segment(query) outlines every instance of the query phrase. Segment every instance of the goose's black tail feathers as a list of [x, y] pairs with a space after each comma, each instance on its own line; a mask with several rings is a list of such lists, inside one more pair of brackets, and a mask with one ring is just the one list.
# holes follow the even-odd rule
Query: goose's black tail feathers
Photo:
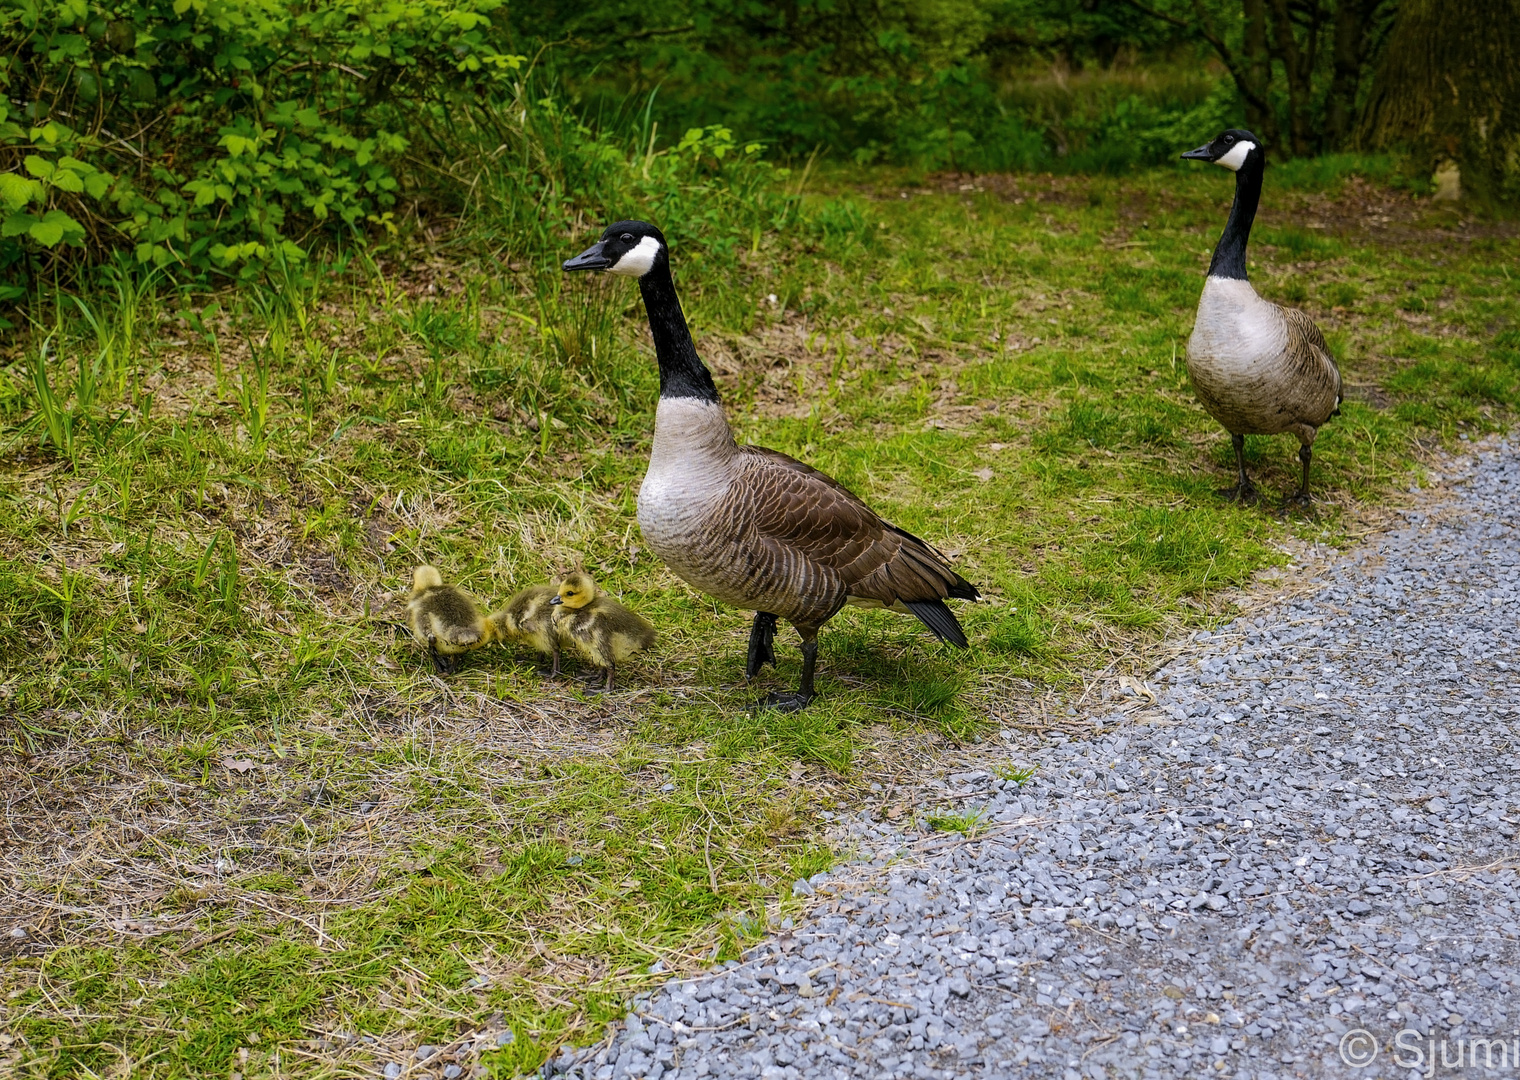
[[[968, 641], [962, 628], [954, 615], [941, 599], [926, 601], [903, 601], [904, 605], [940, 640], [964, 649], [968, 647]], [[951, 595], [966, 599], [975, 599], [978, 595], [972, 586], [967, 585], [970, 595], [952, 592]]]

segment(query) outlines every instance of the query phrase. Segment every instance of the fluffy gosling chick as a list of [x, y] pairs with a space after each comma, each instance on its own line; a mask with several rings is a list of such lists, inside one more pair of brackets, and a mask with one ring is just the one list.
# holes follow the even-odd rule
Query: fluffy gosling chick
[[487, 617], [496, 640], [520, 642], [551, 658], [550, 678], [558, 677], [561, 648], [564, 644], [555, 624], [553, 603], [559, 590], [557, 583], [530, 586], [514, 594], [503, 608]]
[[427, 649], [439, 673], [450, 673], [457, 669], [459, 656], [484, 644], [491, 638], [491, 628], [470, 595], [457, 587], [445, 585], [438, 569], [429, 564], [415, 568], [413, 586], [407, 608], [408, 620], [414, 639]]
[[572, 646], [589, 662], [606, 670], [605, 691], [613, 690], [615, 666], [654, 643], [656, 634], [653, 625], [639, 615], [598, 590], [590, 576], [582, 571], [566, 576], [550, 604], [555, 605], [554, 623], [566, 645]]

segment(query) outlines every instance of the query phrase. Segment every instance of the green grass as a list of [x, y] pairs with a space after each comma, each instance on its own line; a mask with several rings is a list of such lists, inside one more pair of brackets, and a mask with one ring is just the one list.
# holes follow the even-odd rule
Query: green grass
[[956, 813], [939, 813], [926, 815], [925, 824], [932, 830], [946, 832], [957, 832], [968, 838], [974, 838], [985, 825], [983, 810], [970, 810]]
[[[1229, 443], [1191, 398], [1181, 357], [1204, 267], [1230, 197], [1217, 170], [1165, 170], [1129, 178], [922, 180], [887, 172], [830, 173], [794, 228], [675, 262], [682, 298], [741, 436], [800, 456], [852, 486], [893, 521], [948, 550], [991, 602], [958, 609], [974, 647], [953, 654], [892, 613], [845, 611], [823, 633], [818, 703], [798, 717], [747, 712], [758, 693], [796, 680], [795, 638], [780, 635], [781, 671], [742, 686], [747, 617], [692, 593], [644, 551], [633, 514], [659, 386], [635, 290], [626, 281], [565, 279], [549, 263], [508, 270], [461, 247], [396, 252], [276, 286], [210, 295], [149, 291], [122, 278], [89, 297], [40, 299], [0, 368], [0, 718], [11, 824], [5, 903], [33, 935], [3, 966], [5, 1069], [18, 1076], [103, 1076], [129, 1059], [141, 1076], [316, 1075], [373, 1065], [364, 1046], [337, 1051], [313, 1040], [362, 1031], [399, 1045], [443, 1041], [499, 1012], [517, 1040], [487, 1061], [502, 1076], [535, 1065], [562, 1040], [591, 1038], [654, 973], [730, 954], [772, 918], [795, 880], [829, 864], [813, 812], [851, 803], [900, 764], [902, 743], [974, 740], [996, 725], [1038, 732], [1083, 673], [1136, 671], [1162, 634], [1226, 615], [1231, 590], [1283, 557], [1285, 538], [1345, 543], [1363, 513], [1405, 488], [1430, 444], [1510, 424], [1520, 395], [1515, 236], [1495, 227], [1450, 240], [1443, 213], [1415, 207], [1387, 244], [1338, 230], [1362, 192], [1341, 162], [1269, 185], [1251, 273], [1264, 295], [1299, 303], [1320, 319], [1354, 392], [1315, 446], [1315, 506], [1308, 514], [1222, 504], [1212, 493], [1229, 480]], [[607, 700], [541, 681], [531, 656], [490, 648], [443, 683], [396, 626], [412, 566], [425, 560], [490, 600], [577, 564], [657, 623], [662, 641]], [[1296, 483], [1296, 446], [1289, 437], [1249, 440], [1250, 461], [1266, 490], [1286, 494]], [[562, 239], [565, 254], [583, 248], [591, 229]]]
[[994, 765], [992, 771], [998, 778], [1021, 787], [1036, 775], [1037, 769], [1032, 766], [1016, 766], [1009, 763]]

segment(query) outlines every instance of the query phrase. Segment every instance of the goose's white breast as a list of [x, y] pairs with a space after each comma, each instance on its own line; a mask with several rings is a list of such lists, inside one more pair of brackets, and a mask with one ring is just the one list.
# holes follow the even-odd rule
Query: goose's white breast
[[1188, 365], [1194, 376], [1231, 378], [1251, 375], [1261, 365], [1281, 357], [1286, 347], [1286, 327], [1277, 307], [1262, 300], [1248, 281], [1210, 277], [1205, 282], [1187, 352]]
[[642, 533], [653, 551], [679, 572], [689, 564], [692, 546], [702, 537], [716, 504], [726, 496], [732, 480], [731, 461], [735, 448], [721, 405], [690, 398], [661, 398], [657, 411], [654, 442], [649, 466], [638, 495], [637, 514]]

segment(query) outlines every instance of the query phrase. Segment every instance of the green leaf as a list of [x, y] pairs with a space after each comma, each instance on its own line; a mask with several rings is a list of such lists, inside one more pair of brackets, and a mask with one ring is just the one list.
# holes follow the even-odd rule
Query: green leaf
[[219, 144], [228, 150], [230, 157], [237, 157], [246, 153], [252, 154], [257, 152], [258, 146], [257, 140], [240, 135], [228, 133], [219, 140]]
[[32, 176], [42, 179], [50, 178], [55, 170], [55, 166], [48, 160], [36, 155], [27, 155], [24, 160], [24, 166]]
[[21, 212], [9, 215], [0, 226], [0, 237], [8, 238], [25, 234], [39, 219], [29, 213]]
[[42, 194], [42, 184], [13, 173], [0, 173], [0, 204], [13, 211], [19, 210]]
[[46, 247], [53, 247], [62, 241], [66, 230], [64, 223], [54, 220], [42, 220], [33, 224], [28, 231], [28, 235]]

